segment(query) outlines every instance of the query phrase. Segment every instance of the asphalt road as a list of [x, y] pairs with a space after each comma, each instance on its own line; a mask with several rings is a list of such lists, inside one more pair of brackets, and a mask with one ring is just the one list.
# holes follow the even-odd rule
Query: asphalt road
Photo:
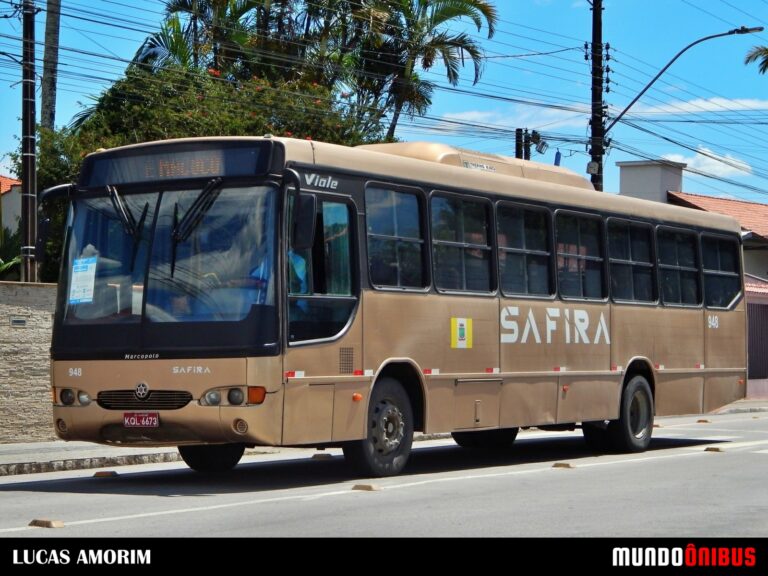
[[[247, 456], [231, 474], [207, 479], [177, 463], [120, 467], [115, 477], [94, 477], [94, 470], [0, 477], [0, 537], [42, 537], [349, 536], [765, 536], [768, 532], [768, 467], [768, 413], [658, 418], [651, 449], [644, 454], [595, 456], [586, 450], [580, 432], [548, 433], [535, 430], [521, 433], [513, 449], [503, 455], [484, 455], [461, 449], [449, 439], [417, 442], [409, 467], [398, 478], [362, 479], [352, 477], [337, 451], [327, 451], [332, 457], [312, 458], [313, 451], [287, 451]], [[32, 519], [60, 520], [64, 528], [28, 527]], [[353, 489], [357, 484], [374, 490]]]

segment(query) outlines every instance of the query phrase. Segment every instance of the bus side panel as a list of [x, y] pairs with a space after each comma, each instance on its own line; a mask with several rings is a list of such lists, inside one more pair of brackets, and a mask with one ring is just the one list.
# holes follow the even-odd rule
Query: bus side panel
[[626, 369], [629, 362], [634, 358], [647, 358], [650, 362], [655, 362], [655, 342], [659, 328], [657, 316], [660, 312], [656, 307], [624, 305], [613, 305], [611, 333], [612, 338], [611, 351], [611, 361], [612, 365]]
[[621, 388], [618, 377], [590, 377], [562, 377], [558, 392], [557, 423], [568, 423], [588, 421], [617, 419]]
[[708, 375], [705, 381], [703, 412], [710, 412], [746, 396], [746, 343], [746, 304], [744, 298], [731, 310], [707, 310], [704, 319], [706, 369], [730, 370], [716, 375]]
[[332, 383], [324, 384], [312, 383], [310, 379], [296, 379], [288, 381], [285, 388], [285, 410], [283, 436], [283, 443], [287, 445], [319, 443], [331, 441], [334, 395], [334, 387]]
[[656, 416], [691, 414], [698, 414], [702, 412], [702, 404], [704, 380], [703, 376], [690, 376], [674, 374], [659, 374], [657, 377], [655, 405]]
[[454, 396], [454, 409], [453, 428], [458, 429], [481, 428], [497, 428], [499, 424], [499, 401], [502, 379], [458, 379], [456, 383], [456, 388]]
[[[451, 296], [371, 291], [364, 294], [365, 333], [364, 368], [376, 371], [391, 359], [410, 358], [425, 374], [427, 416], [426, 425], [429, 432], [448, 431], [457, 427], [466, 428], [468, 420], [474, 422], [475, 404], [479, 402], [480, 421], [472, 426], [498, 426], [498, 376], [491, 386], [497, 397], [492, 401], [488, 381], [494, 371], [498, 372], [499, 346], [498, 304], [495, 298], [472, 296]], [[464, 374], [488, 374], [489, 378], [468, 377], [466, 381], [460, 376]]]
[[[337, 340], [297, 346], [289, 346], [284, 357], [283, 368], [286, 374], [283, 433], [283, 445], [306, 444], [330, 442], [335, 439], [334, 428], [334, 404], [336, 400], [336, 383], [349, 382], [355, 370], [363, 370], [362, 345], [363, 308], [359, 307], [351, 325]], [[338, 401], [355, 406], [345, 407], [359, 412], [360, 430], [349, 439], [360, 439], [363, 435], [363, 415], [367, 405], [367, 395], [366, 386], [361, 386], [366, 402], [353, 401], [352, 392], [338, 395]], [[350, 416], [341, 416], [343, 421], [349, 422]], [[356, 381], [364, 379], [355, 377]]]
[[522, 375], [508, 379], [504, 386], [501, 404], [501, 426], [518, 426], [574, 422], [615, 418], [618, 412], [618, 397], [620, 389], [620, 376], [610, 372], [611, 312], [607, 305], [580, 301], [556, 302], [552, 301], [501, 299], [500, 304], [501, 372]]
[[502, 388], [500, 415], [500, 427], [505, 428], [523, 426], [531, 426], [547, 424], [554, 424], [556, 420], [558, 386], [556, 377], [548, 376], [536, 377], [512, 378], [506, 380]]
[[706, 377], [704, 387], [704, 401], [703, 412], [712, 412], [722, 407], [745, 397], [746, 387], [745, 372], [740, 372], [735, 374], [723, 375], [711, 375]]
[[703, 309], [685, 309], [671, 308], [658, 308], [649, 313], [649, 318], [653, 318], [656, 329], [653, 360], [657, 367], [657, 376], [655, 406], [657, 416], [702, 413], [704, 377], [702, 370], [704, 366], [704, 328], [703, 323], [704, 313]]
[[702, 308], [684, 308], [618, 305], [614, 305], [612, 328], [612, 363], [626, 370], [628, 362], [637, 357], [648, 358], [655, 371], [655, 409], [658, 416], [666, 415], [700, 413], [702, 408], [704, 352], [703, 339]]

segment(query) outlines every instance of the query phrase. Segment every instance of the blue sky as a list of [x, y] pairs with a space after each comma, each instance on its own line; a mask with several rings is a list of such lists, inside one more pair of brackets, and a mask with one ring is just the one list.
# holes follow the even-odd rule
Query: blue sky
[[[591, 10], [586, 0], [496, 0], [500, 18], [493, 40], [469, 28], [489, 56], [481, 82], [472, 86], [470, 66], [462, 70], [461, 93], [445, 90], [444, 72], [436, 68], [424, 77], [439, 83], [427, 118], [402, 121], [397, 134], [400, 139], [441, 141], [477, 150], [514, 155], [514, 138], [506, 131], [518, 127], [538, 130], [549, 138], [550, 149], [543, 155], [534, 154], [534, 160], [552, 164], [557, 150], [563, 155], [562, 165], [585, 175], [588, 108], [591, 96], [589, 63], [584, 58], [583, 42], [591, 40]], [[740, 185], [686, 173], [683, 188], [689, 192], [768, 202], [768, 76], [759, 75], [757, 65], [744, 66], [744, 56], [751, 45], [768, 45], [768, 33], [712, 39], [688, 50], [624, 117], [640, 128], [619, 124], [609, 134], [615, 143], [605, 161], [605, 190], [618, 191], [618, 161], [662, 157], [684, 162], [696, 170]], [[603, 96], [614, 114], [622, 109], [679, 50], [694, 40], [741, 26], [768, 26], [768, 0], [604, 0], [604, 42], [610, 43], [610, 92]], [[164, 3], [151, 0], [62, 0], [61, 73], [57, 109], [57, 125], [67, 124], [80, 107], [120, 75], [144, 38], [159, 27]], [[20, 131], [21, 67], [7, 56], [0, 54], [0, 155], [16, 148]], [[10, 0], [0, 0], [0, 53], [20, 55], [21, 22], [14, 16]], [[45, 11], [37, 15], [37, 39], [43, 39]], [[7, 157], [0, 160], [0, 173], [9, 174]]]

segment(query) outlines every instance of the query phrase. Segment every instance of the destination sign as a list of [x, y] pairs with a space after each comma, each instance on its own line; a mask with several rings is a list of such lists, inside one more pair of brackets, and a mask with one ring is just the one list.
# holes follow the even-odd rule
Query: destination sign
[[145, 183], [197, 178], [230, 177], [258, 175], [266, 173], [270, 143], [250, 143], [245, 144], [218, 143], [205, 145], [153, 146], [89, 157], [84, 164], [80, 185], [84, 187], [94, 187], [138, 183]]

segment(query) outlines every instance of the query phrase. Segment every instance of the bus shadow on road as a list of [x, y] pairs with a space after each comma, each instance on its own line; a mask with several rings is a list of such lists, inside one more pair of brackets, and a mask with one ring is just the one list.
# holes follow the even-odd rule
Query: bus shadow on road
[[[557, 462], [566, 462], [576, 465], [581, 460], [608, 457], [616, 457], [618, 453], [597, 453], [586, 446], [582, 438], [577, 436], [550, 438], [519, 439], [509, 449], [498, 451], [466, 449], [451, 445], [426, 448], [414, 451], [405, 473], [410, 474], [432, 473], [502, 466], [508, 466], [532, 464], [553, 464]], [[654, 438], [646, 453], [685, 448], [690, 448], [718, 443], [717, 441], [686, 438]]]
[[[210, 475], [199, 474], [191, 470], [174, 468], [165, 470], [137, 471], [128, 467], [116, 467], [117, 476], [38, 480], [31, 476], [29, 481], [1, 486], [0, 492], [30, 492], [80, 494], [147, 495], [167, 498], [190, 497], [206, 497], [229, 494], [254, 493], [300, 488], [323, 487], [359, 480], [339, 454], [321, 459], [308, 458], [264, 461], [252, 460], [243, 462], [230, 472]], [[602, 456], [588, 449], [580, 436], [547, 438], [521, 439], [504, 452], [464, 449], [452, 444], [421, 447], [416, 443], [408, 465], [401, 476], [406, 477], [447, 472], [485, 469], [506, 466], [568, 462], [577, 468], [579, 461], [590, 459], [616, 456], [612, 454]], [[718, 443], [712, 440], [677, 438], [659, 438], [652, 441], [648, 453], [684, 448], [690, 448]]]

